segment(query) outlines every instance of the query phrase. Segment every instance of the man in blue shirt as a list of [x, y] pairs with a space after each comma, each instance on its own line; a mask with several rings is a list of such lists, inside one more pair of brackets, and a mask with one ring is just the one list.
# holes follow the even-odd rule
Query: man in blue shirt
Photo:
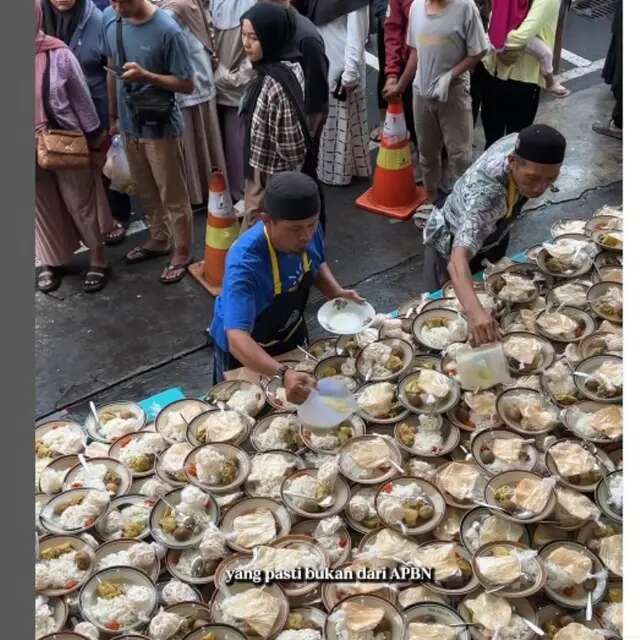
[[362, 301], [356, 291], [343, 289], [335, 279], [325, 259], [323, 234], [319, 226], [320, 198], [318, 187], [313, 179], [299, 172], [281, 172], [270, 178], [265, 194], [263, 220], [241, 236], [232, 246], [227, 256], [222, 292], [215, 302], [213, 319], [209, 330], [214, 343], [213, 384], [223, 380], [224, 372], [242, 366], [269, 377], [276, 375], [281, 377], [290, 402], [302, 404], [315, 384], [313, 376], [283, 367], [274, 357], [306, 344], [308, 337], [304, 314], [311, 287], [315, 285], [328, 299], [343, 298]]
[[105, 9], [103, 24], [104, 48], [112, 69], [110, 89], [112, 94], [115, 73], [117, 107], [110, 98], [111, 133], [121, 132], [124, 136], [127, 157], [149, 225], [150, 240], [126, 253], [125, 262], [132, 264], [170, 254], [170, 260], [160, 276], [161, 283], [174, 283], [183, 278], [191, 259], [193, 220], [186, 178], [186, 169], [182, 137], [184, 125], [181, 112], [175, 97], [176, 93], [190, 94], [193, 90], [193, 70], [185, 37], [175, 20], [148, 0], [112, 0], [113, 10]]

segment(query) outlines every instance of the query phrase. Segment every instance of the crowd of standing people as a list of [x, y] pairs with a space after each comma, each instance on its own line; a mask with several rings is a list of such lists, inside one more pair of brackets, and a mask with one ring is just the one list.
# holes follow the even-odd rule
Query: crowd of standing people
[[[322, 185], [343, 186], [371, 175], [370, 127], [367, 117], [365, 47], [371, 31], [377, 32], [380, 72], [377, 94], [381, 123], [389, 100], [402, 100], [428, 198], [422, 216], [451, 192], [453, 183], [471, 166], [473, 129], [479, 113], [487, 146], [534, 123], [542, 89], [561, 99], [570, 93], [553, 76], [552, 57], [560, 0], [35, 0], [35, 132], [38, 148], [36, 174], [36, 288], [45, 293], [59, 288], [64, 270], [81, 244], [90, 251], [83, 287], [88, 293], [101, 290], [110, 277], [104, 246], [124, 241], [132, 210], [129, 194], [118, 191], [102, 171], [114, 137], [120, 135], [137, 195], [149, 226], [149, 239], [125, 253], [126, 265], [166, 257], [159, 281], [168, 285], [182, 280], [192, 259], [193, 214], [206, 206], [212, 168], [223, 170], [233, 202], [244, 201], [243, 231], [252, 227], [262, 216], [266, 186], [275, 174], [299, 170], [318, 184], [321, 205], [320, 224], [325, 229], [326, 215]], [[72, 158], [59, 142], [73, 135], [82, 152]], [[621, 108], [610, 126], [621, 128]], [[381, 125], [371, 132], [373, 140], [381, 139]]]

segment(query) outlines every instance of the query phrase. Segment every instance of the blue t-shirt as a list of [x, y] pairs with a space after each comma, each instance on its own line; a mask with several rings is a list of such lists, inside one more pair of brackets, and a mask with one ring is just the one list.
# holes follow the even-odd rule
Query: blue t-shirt
[[[161, 9], [157, 9], [150, 20], [142, 24], [133, 24], [123, 19], [123, 42], [126, 59], [123, 63], [119, 58], [117, 43], [117, 13], [108, 7], [103, 13], [103, 40], [106, 56], [111, 58], [116, 69], [125, 62], [135, 62], [145, 69], [154, 73], [165, 75], [173, 75], [184, 80], [192, 78], [193, 68], [190, 60], [188, 45], [180, 27], [171, 16]], [[183, 129], [183, 120], [179, 105], [175, 102], [173, 112], [169, 123], [163, 127], [155, 125], [138, 126], [133, 120], [126, 104], [125, 83], [119, 78], [116, 82], [117, 88], [119, 126], [121, 133], [133, 138], [160, 138], [181, 136]], [[129, 83], [133, 92], [152, 92], [171, 96], [172, 94], [149, 84]]]
[[[226, 331], [230, 329], [237, 329], [252, 332], [256, 319], [274, 300], [274, 286], [270, 256], [263, 223], [260, 222], [240, 236], [227, 253], [223, 291], [214, 303], [214, 313], [209, 332], [218, 347], [226, 351], [228, 350]], [[278, 262], [283, 292], [293, 289], [299, 284], [303, 275], [302, 256], [277, 252]], [[306, 250], [311, 264], [311, 270], [314, 276], [321, 264], [325, 262], [324, 241], [321, 227], [319, 226]]]

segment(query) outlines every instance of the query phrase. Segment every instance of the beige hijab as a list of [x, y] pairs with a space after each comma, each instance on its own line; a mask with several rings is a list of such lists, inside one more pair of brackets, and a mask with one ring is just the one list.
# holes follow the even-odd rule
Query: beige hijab
[[212, 56], [214, 52], [213, 32], [213, 28], [211, 16], [209, 9], [209, 0], [154, 0], [155, 4], [162, 9], [169, 10], [178, 16], [179, 20], [184, 24], [203, 45]]

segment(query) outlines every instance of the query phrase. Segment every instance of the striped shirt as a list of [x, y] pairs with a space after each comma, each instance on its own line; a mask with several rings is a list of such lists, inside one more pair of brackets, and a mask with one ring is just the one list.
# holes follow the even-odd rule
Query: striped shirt
[[[257, 100], [251, 123], [249, 164], [254, 168], [270, 175], [283, 171], [300, 170], [305, 160], [306, 146], [303, 129], [295, 109], [283, 87], [271, 77], [267, 75]], [[284, 62], [294, 73], [304, 92], [304, 74], [300, 64]]]
[[511, 215], [514, 205], [519, 199], [519, 195], [512, 187], [508, 165], [508, 156], [514, 151], [518, 133], [513, 133], [499, 140], [480, 156], [475, 162], [457, 181], [441, 209], [434, 209], [424, 230], [424, 242], [435, 247], [439, 254], [447, 259], [453, 247], [464, 247], [475, 257], [490, 236], [495, 232], [499, 221]]

